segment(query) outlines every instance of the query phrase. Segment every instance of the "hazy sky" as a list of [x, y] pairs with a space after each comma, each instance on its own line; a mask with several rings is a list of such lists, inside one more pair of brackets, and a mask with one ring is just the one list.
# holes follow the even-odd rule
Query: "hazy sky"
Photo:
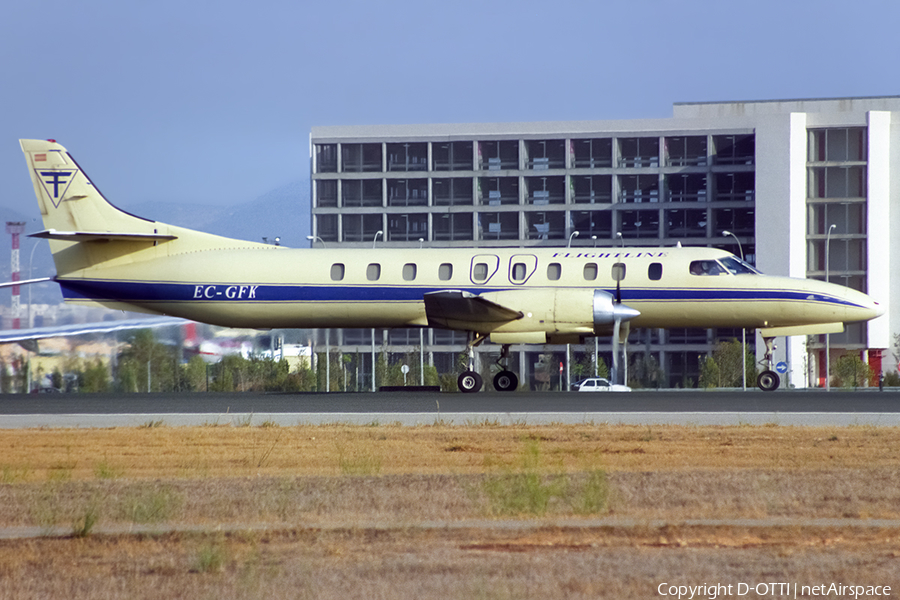
[[6, 3], [0, 11], [0, 207], [13, 207], [30, 216], [38, 212], [17, 139], [52, 138], [66, 146], [109, 199], [123, 207], [154, 200], [231, 204], [246, 201], [290, 181], [307, 177], [310, 127], [324, 125], [533, 121], [669, 117], [673, 102], [888, 95], [900, 95], [900, 3], [893, 0], [653, 1], [388, 1], [169, 1], [32, 0]]

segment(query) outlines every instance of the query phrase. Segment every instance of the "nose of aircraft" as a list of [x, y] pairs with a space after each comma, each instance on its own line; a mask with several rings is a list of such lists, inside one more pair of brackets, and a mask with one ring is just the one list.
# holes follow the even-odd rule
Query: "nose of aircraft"
[[827, 286], [827, 293], [832, 297], [834, 302], [840, 307], [841, 319], [845, 323], [870, 320], [885, 314], [886, 308], [866, 294], [853, 289], [833, 284], [822, 284]]

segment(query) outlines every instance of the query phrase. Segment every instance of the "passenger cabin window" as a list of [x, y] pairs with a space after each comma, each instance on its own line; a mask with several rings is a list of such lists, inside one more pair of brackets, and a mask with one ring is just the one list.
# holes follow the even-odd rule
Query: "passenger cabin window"
[[596, 263], [589, 263], [585, 264], [583, 272], [584, 276], [584, 280], [589, 281], [593, 281], [597, 279], [598, 273], [598, 267]]
[[473, 265], [472, 275], [473, 281], [477, 283], [481, 283], [485, 282], [488, 278], [488, 265], [485, 263], [477, 263]]
[[380, 279], [381, 269], [381, 264], [373, 263], [368, 265], [366, 274], [369, 281], [376, 281]]
[[331, 266], [331, 280], [335, 281], [339, 281], [343, 280], [345, 273], [345, 265], [340, 263], [336, 263]]
[[623, 263], [614, 263], [612, 266], [612, 270], [611, 274], [613, 281], [619, 281], [624, 280], [626, 273], [626, 265]]
[[728, 275], [728, 271], [715, 260], [700, 260], [696, 261], [692, 261], [689, 268], [691, 275], [710, 276]]
[[453, 274], [453, 268], [452, 264], [448, 263], [444, 263], [439, 266], [439, 270], [438, 274], [440, 281], [447, 281], [451, 279]]
[[415, 280], [417, 272], [417, 265], [413, 263], [409, 263], [404, 265], [402, 272], [403, 279], [406, 281], [411, 281]]
[[561, 277], [561, 263], [549, 263], [547, 271], [547, 278], [552, 281], [558, 281]]
[[524, 282], [528, 275], [528, 266], [524, 263], [514, 263], [512, 268], [511, 277], [512, 281], [516, 283]]
[[663, 270], [662, 263], [651, 263], [648, 268], [648, 277], [650, 280], [657, 281], [661, 279]]

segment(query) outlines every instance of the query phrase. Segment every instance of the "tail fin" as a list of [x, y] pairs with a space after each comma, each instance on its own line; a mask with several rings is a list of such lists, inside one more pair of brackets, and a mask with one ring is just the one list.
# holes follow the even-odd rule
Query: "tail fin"
[[144, 234], [154, 234], [154, 222], [127, 213], [115, 207], [106, 200], [64, 147], [53, 140], [19, 140], [24, 151], [46, 231], [62, 232], [110, 232]]

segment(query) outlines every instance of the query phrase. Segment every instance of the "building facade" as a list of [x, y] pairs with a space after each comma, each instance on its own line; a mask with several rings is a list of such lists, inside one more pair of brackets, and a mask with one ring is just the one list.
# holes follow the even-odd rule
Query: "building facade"
[[[612, 121], [340, 127], [315, 127], [310, 134], [313, 243], [364, 247], [376, 243], [395, 247], [450, 246], [558, 246], [585, 247], [702, 245], [728, 249], [769, 274], [826, 279], [853, 287], [890, 306], [888, 315], [831, 336], [832, 357], [855, 351], [879, 369], [893, 347], [892, 313], [897, 311], [890, 268], [891, 205], [900, 200], [900, 97], [675, 104], [673, 119]], [[662, 387], [689, 386], [697, 383], [702, 359], [719, 340], [740, 339], [740, 330], [680, 330], [634, 330], [629, 340], [634, 373], [647, 378], [648, 365], [662, 367]], [[352, 354], [382, 343], [406, 352], [423, 346], [440, 370], [451, 371], [464, 343], [463, 335], [440, 331], [342, 331], [331, 341]], [[790, 386], [824, 385], [824, 336], [788, 339], [775, 353]], [[559, 385], [567, 379], [554, 371], [558, 361], [573, 379], [569, 366], [591, 353], [591, 348], [513, 348], [523, 382], [532, 386]], [[609, 360], [609, 340], [600, 340], [595, 348]], [[480, 352], [490, 354], [498, 349], [485, 346]]]

